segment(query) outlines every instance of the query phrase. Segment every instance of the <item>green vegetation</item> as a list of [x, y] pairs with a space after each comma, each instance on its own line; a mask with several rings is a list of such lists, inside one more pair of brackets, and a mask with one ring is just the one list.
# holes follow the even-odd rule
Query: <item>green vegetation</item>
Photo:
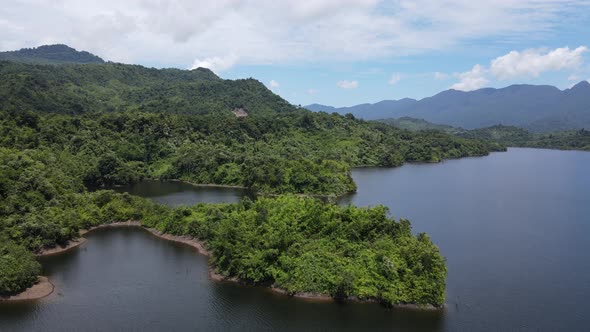
[[410, 117], [402, 117], [398, 118], [391, 118], [375, 120], [392, 126], [397, 128], [404, 129], [411, 131], [436, 130], [450, 134], [455, 134], [465, 132], [465, 129], [453, 127], [448, 125], [431, 123], [423, 119], [419, 119]]
[[336, 298], [348, 298], [373, 299], [386, 304], [411, 303], [441, 305], [444, 300], [446, 269], [444, 260], [426, 234], [412, 235], [409, 221], [402, 219], [399, 223], [387, 217], [387, 209], [382, 206], [371, 208], [343, 207], [323, 203], [318, 200], [287, 195], [274, 198], [260, 198], [254, 202], [245, 199], [241, 204], [223, 205], [200, 204], [189, 208], [181, 208], [172, 212], [166, 217], [149, 218], [144, 221], [146, 225], [170, 234], [189, 235], [207, 241], [212, 252], [212, 263], [221, 274], [257, 284], [273, 285], [291, 293], [308, 292], [329, 295]]
[[205, 241], [212, 252], [212, 263], [220, 273], [257, 284], [270, 284], [284, 289], [291, 293], [308, 292], [327, 294], [337, 297], [354, 297], [377, 300], [387, 304], [410, 303], [439, 305], [443, 302], [446, 271], [443, 258], [424, 233], [413, 237], [408, 220], [397, 222], [387, 217], [385, 206], [370, 208], [340, 207], [313, 199], [290, 195], [273, 198], [261, 198], [254, 202], [246, 199], [239, 204], [204, 204], [174, 209], [159, 205], [139, 197], [102, 190], [94, 192], [84, 191], [81, 178], [71, 177], [77, 167], [75, 163], [63, 162], [62, 157], [51, 152], [31, 150], [19, 151], [2, 148], [0, 152], [3, 170], [1, 179], [2, 189], [0, 236], [6, 239], [0, 278], [3, 294], [13, 293], [25, 288], [35, 281], [40, 269], [29, 253], [64, 243], [77, 236], [79, 230], [115, 221], [130, 220], [142, 220], [145, 226], [153, 227], [170, 234], [189, 235]]
[[104, 61], [99, 57], [84, 51], [78, 51], [65, 45], [59, 44], [54, 45], [46, 45], [35, 48], [26, 48], [16, 51], [0, 52], [0, 60], [4, 60], [35, 64], [53, 64], [76, 63], [104, 63]]
[[546, 133], [533, 133], [521, 128], [510, 126], [499, 125], [486, 128], [471, 130], [458, 135], [464, 138], [484, 140], [497, 142], [505, 146], [541, 148], [567, 150], [581, 150], [590, 151], [590, 131], [584, 129]]
[[[503, 148], [495, 143], [456, 137], [436, 131], [412, 132], [336, 114], [314, 113], [292, 106], [253, 79], [232, 81], [221, 79], [206, 69], [187, 71], [171, 69], [158, 70], [122, 64], [34, 65], [0, 62], [0, 204], [0, 237], [3, 241], [0, 294], [16, 293], [32, 283], [40, 270], [30, 254], [76, 239], [81, 229], [116, 221], [137, 220], [168, 233], [194, 236], [206, 242], [213, 253], [212, 262], [220, 273], [257, 284], [271, 284], [293, 293], [310, 292], [377, 300], [386, 303], [443, 304], [446, 271], [443, 258], [426, 235], [412, 236], [408, 221], [397, 222], [387, 217], [385, 207], [370, 208], [340, 207], [292, 194], [338, 195], [356, 190], [349, 171], [354, 166], [397, 166], [407, 162], [438, 162], [445, 158], [484, 155]], [[247, 186], [259, 192], [279, 194], [277, 198], [266, 198], [229, 205], [202, 205], [173, 209], [130, 195], [101, 190], [90, 192], [88, 188], [135, 182], [145, 178], [162, 179], [180, 179], [192, 182]], [[230, 111], [236, 108], [245, 109], [249, 116], [238, 118]]]
[[8, 296], [19, 292], [29, 287], [37, 281], [41, 268], [40, 264], [35, 260], [34, 255], [21, 246], [17, 245], [13, 242], [5, 239], [0, 238], [0, 296]]
[[553, 149], [568, 150], [583, 150], [590, 151], [590, 131], [583, 129], [579, 130], [559, 131], [547, 133], [534, 133], [522, 128], [513, 126], [497, 125], [489, 127], [470, 130], [444, 125], [434, 124], [424, 120], [407, 117], [403, 117], [398, 119], [385, 119], [377, 121], [399, 128], [406, 129], [415, 132], [422, 131], [435, 130], [455, 135], [462, 138], [472, 139], [498, 143], [500, 145], [514, 147], [527, 147]]
[[[381, 124], [361, 121], [335, 114], [315, 113], [294, 107], [253, 79], [232, 81], [222, 80], [206, 69], [187, 71], [172, 69], [159, 70], [120, 64], [101, 64], [44, 66], [0, 62], [0, 109], [4, 110], [0, 127], [4, 146], [17, 149], [45, 147], [63, 152], [83, 161], [81, 167], [86, 184], [95, 185], [128, 183], [143, 178], [169, 179], [174, 178], [195, 182], [246, 186], [262, 192], [337, 195], [356, 189], [349, 175], [350, 167], [365, 165], [380, 166], [397, 166], [406, 161], [437, 162], [443, 159], [486, 154], [501, 147], [484, 141], [467, 140], [437, 133], [412, 133]], [[244, 108], [250, 115], [239, 119], [231, 111], [236, 108]]]

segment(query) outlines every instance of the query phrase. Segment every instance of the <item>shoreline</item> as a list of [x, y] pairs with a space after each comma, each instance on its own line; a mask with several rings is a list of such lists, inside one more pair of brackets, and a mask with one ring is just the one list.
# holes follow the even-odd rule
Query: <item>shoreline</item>
[[193, 186], [199, 187], [220, 188], [242, 189], [247, 190], [251, 190], [254, 192], [252, 189], [244, 186], [234, 185], [213, 184], [213, 183], [209, 184], [195, 183], [185, 180], [179, 179], [161, 180], [163, 179], [152, 179], [154, 180], [161, 181], [165, 181], [180, 182], [192, 185]]
[[25, 301], [38, 300], [46, 297], [52, 294], [55, 290], [55, 286], [51, 283], [47, 277], [43, 276], [39, 276], [37, 283], [18, 294], [12, 296], [6, 297], [0, 297], [0, 302], [10, 302]]
[[37, 257], [43, 257], [55, 255], [65, 252], [80, 246], [85, 243], [87, 239], [83, 237], [79, 237], [78, 239], [70, 240], [66, 246], [57, 246], [53, 248], [45, 249], [43, 249], [39, 252], [34, 255]]
[[[191, 185], [196, 187], [211, 188], [222, 188], [235, 189], [246, 190], [257, 196], [272, 197], [280, 196], [282, 194], [274, 193], [270, 193], [256, 190], [250, 187], [235, 185], [211, 184], [196, 183], [185, 180], [179, 179], [158, 179], [148, 178], [144, 180], [153, 181], [160, 181], [179, 182]], [[338, 199], [342, 197], [357, 192], [356, 191], [351, 191], [340, 194], [315, 194], [295, 193], [293, 194], [299, 197], [308, 197], [322, 199]], [[377, 166], [366, 166], [369, 167], [379, 167]]]
[[[74, 243], [57, 249], [53, 247], [36, 256], [47, 256], [62, 253], [78, 247], [87, 241], [83, 236], [93, 231], [101, 229], [112, 228], [129, 227], [142, 229], [154, 236], [161, 239], [186, 245], [196, 249], [198, 253], [207, 257], [211, 257], [211, 252], [207, 250], [204, 242], [195, 238], [188, 236], [173, 235], [161, 232], [153, 228], [149, 228], [145, 227], [138, 221], [129, 220], [129, 221], [116, 222], [95, 226], [85, 230], [80, 230], [80, 239], [69, 241]], [[354, 297], [339, 299], [334, 298], [330, 295], [307, 292], [303, 292], [291, 294], [284, 289], [271, 285], [263, 287], [276, 294], [308, 301], [321, 302], [336, 302], [341, 301], [345, 302], [378, 303], [373, 299], [361, 299]], [[227, 277], [216, 272], [213, 266], [208, 264], [208, 275], [210, 279], [216, 282], [230, 282], [244, 285], [255, 286], [259, 286], [239, 279], [235, 277]], [[402, 304], [393, 304], [392, 308], [419, 310], [440, 310], [444, 309], [444, 305], [440, 307], [436, 307], [432, 305]], [[53, 284], [45, 277], [39, 277], [45, 279], [51, 286], [51, 292], [38, 298], [44, 297], [50, 294], [54, 289]], [[14, 296], [20, 296], [28, 291], [28, 290]]]

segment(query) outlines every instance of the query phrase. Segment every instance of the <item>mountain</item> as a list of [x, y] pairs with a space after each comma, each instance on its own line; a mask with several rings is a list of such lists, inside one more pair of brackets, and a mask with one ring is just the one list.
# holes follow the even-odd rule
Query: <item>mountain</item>
[[[502, 89], [486, 88], [468, 92], [453, 90], [446, 90], [434, 96], [415, 101], [406, 99], [395, 101], [384, 101], [374, 104], [364, 104], [351, 107], [331, 109], [334, 113], [352, 113], [355, 117], [371, 120], [386, 118], [397, 118], [405, 116], [423, 119], [430, 122], [445, 124], [469, 129], [487, 127], [498, 124], [518, 126], [537, 132], [590, 128], [590, 84], [586, 81], [582, 81], [570, 89], [562, 90], [552, 86], [542, 85], [513, 85]], [[318, 105], [309, 105], [308, 109], [315, 111], [322, 110]]]
[[54, 45], [46, 45], [35, 48], [24, 48], [17, 51], [0, 52], [0, 60], [38, 64], [53, 64], [76, 63], [80, 64], [97, 63], [104, 63], [104, 60], [97, 56], [85, 51], [78, 51], [66, 45], [60, 44], [56, 44]]
[[398, 100], [386, 100], [373, 104], [363, 104], [347, 107], [335, 108], [335, 107], [318, 104], [313, 104], [304, 107], [308, 109], [316, 112], [323, 111], [321, 112], [331, 113], [335, 112], [343, 115], [349, 113], [361, 118], [371, 120], [388, 118], [392, 118], [392, 113], [399, 111], [411, 106], [417, 102], [415, 99], [405, 98]]
[[221, 79], [208, 69], [202, 68], [191, 70], [149, 68], [141, 66], [112, 63], [92, 64], [73, 64], [65, 66], [39, 65], [2, 61], [0, 67], [0, 109], [10, 111], [26, 110], [47, 112], [76, 114], [92, 111], [119, 111], [134, 110], [151, 112], [184, 113], [202, 114], [220, 112], [230, 114], [232, 110], [241, 109], [247, 114], [294, 109], [290, 104], [270, 91], [259, 81], [252, 79], [228, 80]]

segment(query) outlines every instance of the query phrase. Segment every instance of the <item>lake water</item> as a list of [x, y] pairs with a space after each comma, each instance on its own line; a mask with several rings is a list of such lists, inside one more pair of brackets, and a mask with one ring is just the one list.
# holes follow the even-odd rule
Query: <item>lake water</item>
[[174, 181], [167, 181], [148, 180], [133, 184], [109, 188], [119, 192], [127, 192], [131, 194], [149, 198], [159, 203], [171, 206], [191, 205], [198, 203], [236, 203], [240, 201], [242, 197], [247, 196], [253, 198], [254, 194], [248, 189], [197, 186], [182, 182]]
[[[526, 149], [511, 149], [505, 153], [495, 153], [487, 157], [446, 161], [440, 164], [408, 165], [396, 169], [372, 168], [354, 170], [353, 176], [358, 186], [358, 193], [342, 199], [341, 204], [375, 205], [384, 204], [390, 207], [393, 216], [411, 219], [415, 232], [427, 232], [448, 260], [447, 309], [438, 312], [386, 309], [374, 304], [344, 303], [316, 303], [275, 294], [265, 289], [213, 282], [208, 279], [206, 259], [191, 248], [159, 239], [140, 229], [108, 229], [89, 234], [89, 241], [82, 247], [62, 255], [41, 259], [46, 273], [56, 285], [57, 293], [36, 303], [0, 304], [0, 331], [41, 330], [45, 331], [68, 330], [328, 330], [450, 331], [586, 331], [590, 326], [590, 310], [586, 304], [590, 294], [590, 173], [590, 153]], [[202, 188], [180, 186], [178, 190], [171, 188], [179, 183], [146, 183], [149, 190], [127, 190], [170, 204], [190, 204], [226, 195], [233, 201], [245, 193], [230, 189], [213, 189], [210, 195]]]

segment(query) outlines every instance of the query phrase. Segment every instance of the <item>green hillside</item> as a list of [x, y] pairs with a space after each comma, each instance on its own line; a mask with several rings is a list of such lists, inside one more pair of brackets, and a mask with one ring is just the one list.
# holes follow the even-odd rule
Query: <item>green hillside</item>
[[546, 133], [533, 133], [521, 128], [510, 126], [497, 125], [497, 126], [466, 131], [457, 135], [461, 137], [471, 139], [476, 139], [497, 142], [505, 146], [518, 147], [529, 147], [568, 150], [583, 150], [590, 151], [590, 131], [584, 129], [578, 130], [562, 131]]
[[46, 45], [35, 48], [24, 48], [17, 51], [0, 52], [0, 60], [28, 63], [31, 64], [53, 64], [76, 63], [84, 64], [91, 63], [104, 63], [104, 60], [97, 56], [85, 51], [78, 51], [72, 48], [62, 44], [58, 44], [54, 45]]
[[448, 125], [431, 123], [423, 119], [419, 119], [410, 117], [402, 117], [398, 118], [392, 118], [376, 120], [376, 121], [388, 124], [397, 128], [404, 129], [412, 131], [436, 130], [451, 134], [455, 134], [466, 131], [464, 129], [460, 128], [453, 127]]
[[[275, 285], [290, 293], [307, 292], [375, 300], [388, 304], [411, 303], [441, 305], [444, 300], [446, 269], [442, 256], [426, 235], [412, 235], [409, 222], [390, 220], [384, 207], [366, 209], [351, 207], [344, 208], [292, 194], [339, 195], [356, 190], [349, 171], [355, 166], [398, 166], [406, 162], [438, 162], [445, 158], [484, 155], [504, 148], [496, 143], [455, 137], [438, 131], [413, 132], [337, 114], [315, 113], [291, 105], [254, 79], [230, 81], [221, 79], [208, 70], [152, 69], [134, 65], [98, 64], [32, 65], [5, 61], [0, 63], [0, 233], [2, 260], [0, 271], [0, 296], [19, 292], [33, 283], [40, 270], [31, 253], [66, 243], [77, 236], [80, 229], [121, 220], [141, 220], [143, 224], [171, 234], [188, 235], [205, 241], [213, 253], [212, 264], [221, 274], [255, 284]], [[273, 193], [281, 196], [231, 205], [199, 205], [187, 208], [171, 209], [134, 196], [101, 190], [90, 192], [89, 188], [136, 182], [145, 179], [178, 179], [192, 182], [246, 186], [260, 193]]]

